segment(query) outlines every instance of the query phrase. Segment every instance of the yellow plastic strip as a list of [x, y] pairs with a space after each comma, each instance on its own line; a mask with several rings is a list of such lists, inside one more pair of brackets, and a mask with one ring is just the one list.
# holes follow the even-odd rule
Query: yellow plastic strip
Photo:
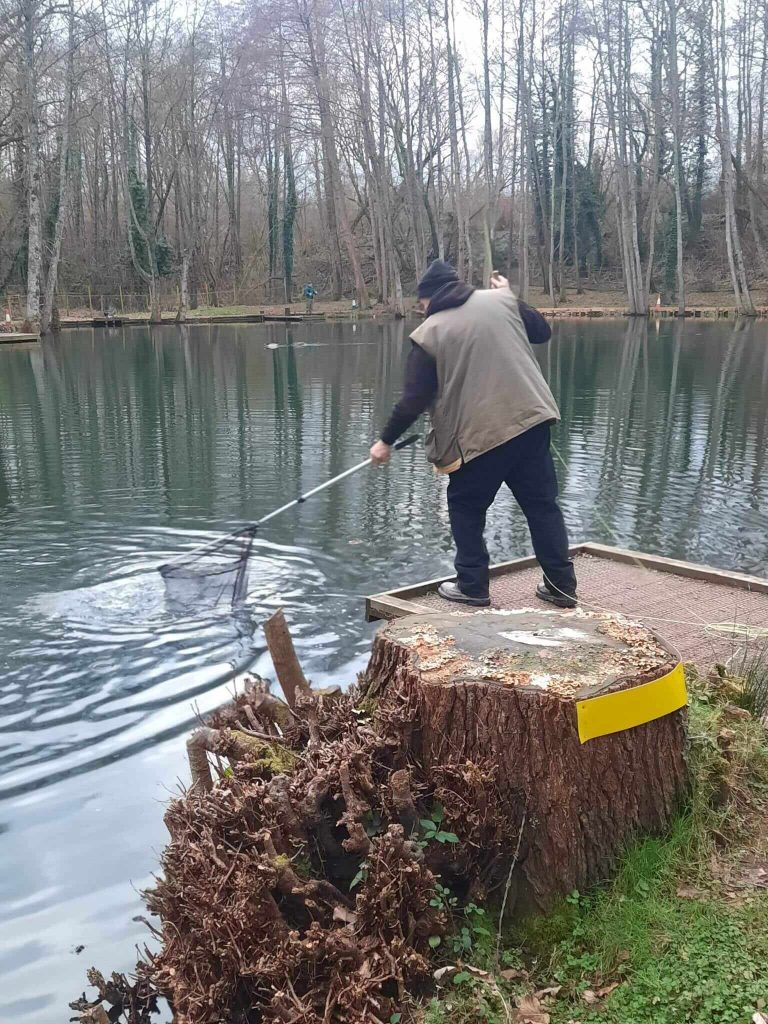
[[686, 706], [688, 700], [683, 665], [679, 662], [672, 671], [656, 680], [632, 688], [579, 701], [576, 705], [579, 736], [582, 743], [597, 737], [630, 729], [665, 716]]

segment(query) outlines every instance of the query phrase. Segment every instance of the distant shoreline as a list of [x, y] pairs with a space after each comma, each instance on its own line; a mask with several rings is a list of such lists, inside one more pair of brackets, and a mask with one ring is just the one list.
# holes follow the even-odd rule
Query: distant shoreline
[[[175, 325], [278, 323], [291, 324], [325, 322], [354, 322], [374, 320], [392, 321], [397, 318], [390, 308], [377, 304], [363, 310], [351, 308], [351, 300], [315, 302], [312, 314], [307, 314], [304, 303], [225, 306], [201, 306], [188, 312], [185, 321], [178, 321], [176, 310], [164, 310], [160, 326]], [[618, 291], [586, 291], [580, 295], [571, 293], [562, 305], [552, 306], [550, 297], [539, 289], [531, 289], [527, 299], [549, 319], [630, 319], [623, 294]], [[69, 310], [60, 320], [62, 329], [115, 326], [151, 325], [148, 312], [135, 313], [115, 311], [109, 322], [100, 310], [82, 308]], [[685, 318], [718, 319], [733, 319], [738, 316], [731, 293], [715, 292], [689, 293]], [[672, 305], [657, 306], [651, 303], [648, 314], [650, 319], [677, 319], [677, 307]], [[758, 292], [754, 297], [757, 318], [768, 318], [768, 288], [764, 294]], [[405, 300], [406, 316], [419, 315], [415, 309], [415, 297]]]

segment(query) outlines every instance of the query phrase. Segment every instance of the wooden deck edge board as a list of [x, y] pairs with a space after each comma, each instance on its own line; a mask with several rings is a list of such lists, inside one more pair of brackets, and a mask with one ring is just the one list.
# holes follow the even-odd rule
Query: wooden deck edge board
[[366, 611], [365, 618], [367, 622], [377, 621], [383, 619], [397, 618], [406, 615], [434, 612], [434, 609], [421, 605], [415, 602], [405, 601], [393, 598], [388, 593], [384, 593], [366, 597]]
[[737, 572], [731, 572], [700, 564], [613, 547], [596, 543], [589, 542], [582, 545], [582, 553], [609, 560], [632, 564], [639, 564], [647, 569], [673, 574], [716, 584], [768, 594], [768, 579]]

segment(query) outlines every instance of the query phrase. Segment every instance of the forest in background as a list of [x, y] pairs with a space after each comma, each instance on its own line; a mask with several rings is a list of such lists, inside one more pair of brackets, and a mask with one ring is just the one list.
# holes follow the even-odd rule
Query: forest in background
[[10, 291], [26, 294], [26, 322], [47, 331], [64, 290], [91, 288], [114, 304], [118, 289], [142, 292], [153, 319], [170, 293], [176, 296], [181, 318], [203, 301], [217, 305], [223, 288], [263, 301], [291, 301], [310, 280], [323, 298], [354, 297], [362, 308], [378, 301], [399, 315], [429, 259], [443, 256], [473, 283], [485, 283], [492, 268], [506, 270], [523, 297], [534, 282], [557, 304], [585, 288], [624, 288], [629, 312], [644, 313], [655, 293], [685, 309], [687, 291], [730, 287], [739, 313], [755, 311], [750, 284], [768, 277], [768, 190], [765, 155], [768, 1], [751, 0], [453, 0], [246, 0], [228, 5], [204, 0], [0, 0], [0, 299]]

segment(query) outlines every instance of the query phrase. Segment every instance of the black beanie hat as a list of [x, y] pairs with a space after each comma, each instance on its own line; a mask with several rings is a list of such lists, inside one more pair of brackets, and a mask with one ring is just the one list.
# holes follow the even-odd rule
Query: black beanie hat
[[458, 275], [454, 268], [443, 260], [437, 259], [432, 262], [418, 284], [417, 293], [419, 299], [430, 299], [444, 285], [460, 281]]

